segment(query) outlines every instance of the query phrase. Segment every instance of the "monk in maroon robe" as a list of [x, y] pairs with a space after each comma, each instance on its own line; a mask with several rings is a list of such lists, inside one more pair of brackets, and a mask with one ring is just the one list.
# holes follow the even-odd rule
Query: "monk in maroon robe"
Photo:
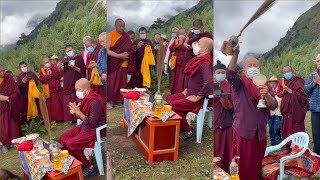
[[[51, 64], [49, 58], [44, 58], [43, 61], [43, 69], [42, 67], [39, 73], [39, 80], [43, 85], [44, 86], [48, 85], [49, 87], [49, 91], [50, 97], [46, 98], [46, 103], [49, 114], [49, 119], [52, 121], [60, 121], [64, 119], [63, 103], [62, 94], [62, 89], [60, 84], [60, 80], [62, 77], [62, 75], [57, 66], [53, 64]], [[45, 89], [42, 90], [45, 91]]]
[[[104, 98], [90, 89], [90, 83], [87, 79], [83, 78], [76, 81], [75, 88], [77, 92], [77, 98], [80, 99], [80, 107], [77, 106], [76, 103], [69, 103], [69, 110], [73, 112], [77, 117], [83, 121], [82, 125], [79, 125], [72, 128], [63, 133], [60, 137], [60, 143], [68, 150], [70, 155], [82, 162], [82, 166], [84, 167], [83, 172], [84, 176], [92, 175], [95, 173], [94, 169], [89, 160], [87, 160], [84, 154], [84, 149], [90, 147], [92, 148], [96, 140], [96, 128], [106, 124], [106, 102]], [[106, 133], [105, 128], [101, 133], [101, 137], [106, 137]]]
[[[88, 43], [89, 43], [87, 49], [90, 53], [89, 55], [88, 53], [87, 61], [86, 65], [88, 73], [88, 78], [89, 82], [92, 74], [92, 68], [97, 68], [97, 64], [98, 58], [99, 53], [102, 47], [100, 44], [98, 46], [92, 39], [90, 40], [89, 38]], [[104, 92], [103, 85], [94, 85], [92, 84], [91, 86], [92, 90], [98, 94], [99, 94], [104, 97]]]
[[138, 87], [139, 88], [143, 88], [143, 76], [141, 73], [141, 66], [144, 55], [145, 47], [148, 45], [150, 45], [153, 50], [153, 45], [150, 39], [147, 38], [147, 32], [146, 28], [142, 27], [139, 30], [139, 38], [134, 41], [133, 43], [136, 50], [135, 55], [135, 70], [132, 74], [130, 82], [128, 84], [129, 87], [132, 88]]
[[76, 96], [75, 89], [74, 85], [77, 80], [85, 77], [85, 66], [84, 61], [81, 55], [76, 55], [75, 53], [72, 45], [67, 45], [65, 49], [67, 56], [67, 58], [63, 59], [61, 63], [57, 64], [61, 72], [63, 72], [63, 92], [62, 90], [63, 96], [64, 118], [65, 121], [72, 121], [74, 124], [76, 121], [76, 117], [71, 114], [68, 109], [69, 108], [66, 108], [70, 101], [71, 102], [76, 102]]
[[184, 90], [180, 89], [181, 90], [177, 91], [177, 86], [183, 75], [183, 70], [182, 66], [185, 54], [186, 49], [183, 44], [184, 44], [185, 38], [185, 29], [181, 29], [179, 30], [178, 39], [175, 40], [169, 48], [171, 53], [173, 54], [171, 55], [176, 57], [176, 61], [175, 66], [174, 68], [170, 66], [172, 72], [172, 76], [170, 90], [171, 88], [171, 94], [181, 93]]
[[20, 117], [21, 101], [18, 87], [13, 77], [9, 73], [5, 73], [5, 70], [4, 66], [0, 65], [0, 141], [3, 146], [2, 148], [5, 153], [7, 150], [6, 146], [11, 144], [11, 140], [18, 138], [22, 136], [21, 127]]
[[[252, 81], [252, 77], [260, 73], [260, 68], [259, 61], [254, 58], [247, 58], [244, 62], [243, 71], [245, 75], [238, 75], [236, 69], [238, 56], [240, 51], [238, 47], [234, 52], [226, 73], [227, 79], [230, 83], [232, 88], [232, 96], [234, 108], [234, 118], [233, 127], [234, 131], [233, 135], [232, 152], [232, 157], [236, 156], [240, 156], [240, 158], [237, 162], [239, 166], [239, 173], [240, 179], [251, 180], [257, 180], [261, 176], [262, 162], [266, 147], [266, 128], [270, 110], [274, 110], [277, 106], [277, 101], [271, 94], [271, 88], [266, 85], [264, 85], [257, 87]], [[258, 108], [257, 105], [262, 96], [264, 98], [267, 108]]]
[[[23, 61], [19, 63], [19, 65], [21, 72], [18, 76], [17, 78], [17, 82], [20, 92], [22, 105], [21, 109], [22, 117], [22, 124], [26, 123], [28, 121], [27, 117], [28, 107], [28, 100], [29, 82], [30, 80], [34, 80], [36, 85], [38, 86], [38, 78], [35, 73], [28, 69], [26, 62]], [[38, 99], [36, 99], [37, 109], [38, 107], [38, 113], [40, 113], [40, 110], [38, 104]]]
[[183, 72], [190, 76], [190, 80], [188, 85], [188, 89], [181, 93], [175, 94], [168, 97], [166, 101], [172, 106], [172, 110], [182, 117], [180, 125], [182, 132], [180, 135], [180, 139], [183, 141], [190, 141], [193, 139], [191, 130], [186, 118], [187, 113], [192, 111], [202, 106], [205, 97], [213, 93], [213, 58], [211, 54], [213, 46], [213, 41], [209, 38], [200, 38], [198, 46], [197, 56], [190, 61]]
[[[188, 34], [186, 39], [184, 43], [184, 45], [186, 49], [186, 51], [183, 63], [182, 64], [182, 68], [184, 69], [186, 65], [190, 60], [196, 56], [193, 51], [192, 43], [199, 41], [201, 38], [206, 37], [211, 38], [212, 40], [212, 36], [209, 32], [205, 31], [204, 32], [204, 27], [202, 21], [198, 19], [193, 21], [193, 31]], [[179, 92], [185, 91], [183, 90], [186, 89], [188, 85], [189, 77], [184, 73], [181, 78], [181, 79], [178, 84], [177, 87], [176, 91]]]
[[120, 93], [120, 88], [127, 88], [127, 73], [130, 74], [134, 71], [134, 47], [129, 36], [125, 31], [125, 22], [121, 19], [117, 19], [115, 22], [115, 29], [108, 34], [106, 46], [107, 52], [107, 102], [114, 103], [123, 103], [123, 98]]
[[[309, 105], [308, 96], [304, 90], [304, 83], [305, 83], [303, 79], [297, 76], [293, 75], [292, 68], [289, 66], [285, 66], [283, 69], [284, 78], [278, 84], [277, 96], [282, 99], [280, 109], [283, 118], [282, 125], [281, 136], [283, 140], [289, 136], [297, 132], [305, 132], [305, 127], [304, 123], [306, 114], [309, 109]], [[284, 80], [284, 85], [283, 83]]]
[[216, 164], [221, 168], [229, 174], [229, 166], [231, 162], [232, 158], [232, 150], [233, 130], [232, 126], [233, 122], [233, 106], [231, 96], [231, 87], [230, 83], [226, 79], [226, 66], [218, 60], [216, 65], [214, 67], [214, 80], [221, 90], [222, 95], [216, 94], [214, 98], [214, 157], [219, 157], [222, 159]]

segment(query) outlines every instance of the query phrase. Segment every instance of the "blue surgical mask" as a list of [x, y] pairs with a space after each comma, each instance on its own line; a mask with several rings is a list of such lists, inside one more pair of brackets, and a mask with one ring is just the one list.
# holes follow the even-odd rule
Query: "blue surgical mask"
[[200, 34], [200, 30], [196, 30], [194, 29], [191, 31], [195, 34]]
[[142, 39], [146, 39], [146, 34], [140, 34], [140, 38]]
[[87, 48], [88, 51], [92, 53], [94, 50], [93, 46], [91, 46]]
[[51, 63], [46, 63], [45, 66], [46, 68], [50, 68], [51, 67]]
[[172, 33], [171, 36], [171, 38], [175, 39], [177, 37], [176, 33]]
[[289, 73], [285, 73], [283, 74], [285, 79], [288, 80], [290, 80], [291, 79], [293, 75], [292, 72], [287, 72]]
[[28, 72], [27, 71], [27, 67], [23, 67], [22, 69], [21, 67], [21, 71], [24, 73]]
[[215, 76], [214, 76], [217, 81], [221, 82], [225, 81], [226, 77], [226, 74], [215, 74]]
[[68, 57], [73, 57], [74, 55], [74, 51], [70, 51], [66, 53]]

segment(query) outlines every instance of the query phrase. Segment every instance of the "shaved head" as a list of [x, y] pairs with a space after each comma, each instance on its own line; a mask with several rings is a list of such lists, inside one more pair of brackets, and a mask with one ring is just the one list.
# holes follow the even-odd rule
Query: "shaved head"
[[193, 21], [193, 26], [201, 26], [199, 27], [203, 26], [203, 24], [202, 20], [198, 19], [197, 19]]
[[82, 90], [90, 90], [90, 86], [91, 86], [89, 81], [85, 78], [80, 78], [82, 79], [77, 80], [75, 84], [76, 89], [77, 87], [77, 86]]
[[293, 72], [292, 67], [290, 66], [287, 66], [283, 67], [283, 73]]
[[213, 40], [210, 38], [205, 37], [201, 38], [198, 42], [198, 45], [200, 48], [201, 49], [199, 55], [197, 56], [201, 56], [207, 53], [211, 53], [213, 49]]
[[50, 59], [48, 57], [45, 57], [45, 59], [44, 57], [42, 61], [44, 66], [46, 63], [50, 63]]
[[115, 24], [116, 31], [121, 34], [125, 31], [125, 23], [123, 19], [116, 19]]

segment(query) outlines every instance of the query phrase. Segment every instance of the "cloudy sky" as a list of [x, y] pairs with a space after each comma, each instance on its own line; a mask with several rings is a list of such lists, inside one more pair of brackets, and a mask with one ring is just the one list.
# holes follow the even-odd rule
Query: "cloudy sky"
[[108, 24], [114, 24], [114, 19], [121, 18], [125, 20], [127, 30], [130, 30], [135, 27], [142, 26], [149, 26], [159, 17], [166, 21], [168, 18], [178, 14], [178, 13], [190, 8], [196, 5], [200, 0], [170, 0], [172, 1], [164, 0], [123, 0], [119, 1], [113, 0], [108, 0], [107, 4], [108, 12], [107, 10], [108, 16]]
[[4, 0], [0, 0], [0, 30], [1, 34], [0, 45], [3, 45], [15, 43], [19, 38], [22, 33], [29, 34], [35, 27], [28, 27], [28, 21], [37, 17], [47, 17], [50, 13], [54, 11], [55, 7], [59, 0]]
[[[241, 61], [247, 52], [260, 53], [264, 53], [270, 50], [277, 45], [281, 37], [285, 36], [287, 31], [292, 27], [297, 18], [313, 6], [320, 1], [279, 1], [265, 13], [248, 27], [245, 29], [240, 38], [241, 43], [240, 46], [240, 59]], [[230, 58], [223, 55], [220, 51], [221, 46], [224, 40], [228, 40], [231, 35], [238, 35], [239, 32], [262, 3], [262, 1], [230, 1], [214, 0], [214, 25], [215, 29], [214, 34], [215, 52], [215, 60], [219, 59], [224, 63], [228, 65]]]

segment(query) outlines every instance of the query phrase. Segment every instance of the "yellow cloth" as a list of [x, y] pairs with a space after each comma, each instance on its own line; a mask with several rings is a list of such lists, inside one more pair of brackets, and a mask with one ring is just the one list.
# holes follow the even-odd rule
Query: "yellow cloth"
[[[43, 84], [42, 87], [44, 95], [44, 96], [46, 99], [50, 98], [50, 94], [49, 85], [47, 84]], [[41, 67], [41, 71], [44, 76], [46, 76], [46, 72], [43, 67], [42, 69]]]
[[[169, 67], [170, 65], [171, 70], [175, 70], [174, 69], [176, 65], [176, 59], [177, 57], [173, 54], [175, 53], [173, 53], [169, 62]], [[179, 40], [177, 38], [175, 41], [175, 45], [179, 44]]]
[[151, 78], [149, 66], [155, 66], [155, 61], [152, 50], [150, 45], [147, 45], [144, 50], [144, 54], [141, 66], [141, 73], [143, 77], [143, 86], [146, 87], [150, 88], [151, 84]]
[[90, 83], [93, 85], [102, 85], [101, 78], [98, 72], [98, 69], [95, 67], [93, 68], [92, 69], [90, 80]]
[[0, 84], [3, 82], [4, 78], [0, 78]]
[[[123, 35], [119, 33], [115, 30], [114, 30], [109, 33], [110, 35], [111, 44], [110, 47], [113, 47], [120, 38], [120, 37]], [[128, 67], [128, 60], [126, 60], [122, 63], [121, 67]]]
[[40, 97], [40, 93], [36, 85], [34, 80], [30, 80], [29, 82], [28, 97], [28, 105], [27, 118], [28, 120], [33, 119], [38, 116], [38, 112], [37, 107], [35, 100], [35, 98], [39, 98]]

